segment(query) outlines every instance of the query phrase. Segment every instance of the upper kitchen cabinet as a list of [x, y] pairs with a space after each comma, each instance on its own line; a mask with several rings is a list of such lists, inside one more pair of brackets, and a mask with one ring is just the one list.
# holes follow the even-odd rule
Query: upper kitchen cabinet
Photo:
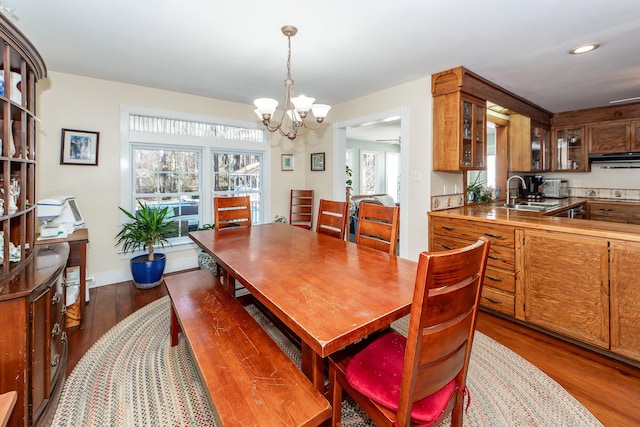
[[586, 146], [584, 139], [585, 132], [584, 127], [569, 127], [567, 128], [558, 128], [554, 130], [555, 154], [555, 158], [553, 170], [567, 172], [582, 172], [589, 171], [590, 165], [588, 161]]
[[[474, 73], [462, 67], [458, 67], [432, 75], [433, 115], [433, 170], [438, 171], [486, 170], [486, 139], [487, 105], [488, 101], [516, 113], [521, 114], [544, 126], [551, 127], [551, 113], [544, 110]], [[535, 165], [535, 156], [543, 167], [545, 157], [541, 153], [529, 153], [527, 163]], [[531, 141], [528, 150], [532, 150]]]
[[622, 105], [588, 109], [565, 112], [554, 114], [553, 121], [554, 129], [579, 128], [583, 129], [582, 136], [586, 139], [585, 148], [588, 154], [596, 155], [617, 153], [634, 152], [640, 151], [640, 103]]
[[452, 93], [445, 94], [434, 97], [434, 146], [433, 169], [440, 171], [455, 171], [471, 169], [484, 169], [486, 165], [486, 101], [474, 97], [457, 91]]
[[539, 172], [550, 171], [552, 163], [550, 132], [549, 128], [537, 123], [532, 122], [530, 118], [520, 114], [511, 114], [509, 117], [509, 171], [516, 172]]
[[594, 124], [588, 126], [589, 138], [589, 153], [599, 154], [629, 152], [640, 150], [640, 135], [635, 135], [640, 127], [640, 121], [621, 120]]

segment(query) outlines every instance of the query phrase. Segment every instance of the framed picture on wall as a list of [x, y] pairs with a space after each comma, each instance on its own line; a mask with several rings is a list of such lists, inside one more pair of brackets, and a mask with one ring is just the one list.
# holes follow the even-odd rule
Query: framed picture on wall
[[325, 154], [324, 152], [322, 153], [312, 153], [311, 156], [311, 171], [324, 171], [325, 169]]
[[61, 157], [60, 164], [79, 165], [89, 165], [98, 166], [98, 154], [99, 132], [70, 129], [62, 129], [61, 146]]
[[294, 158], [293, 154], [282, 154], [281, 157], [281, 170], [284, 171], [293, 171], [294, 169]]

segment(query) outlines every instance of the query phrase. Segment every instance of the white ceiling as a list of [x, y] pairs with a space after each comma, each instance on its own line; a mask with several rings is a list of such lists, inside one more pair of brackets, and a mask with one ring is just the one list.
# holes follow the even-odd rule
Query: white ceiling
[[[108, 0], [3, 0], [16, 6], [17, 25], [41, 52], [49, 70], [164, 89], [250, 104], [256, 96], [283, 99], [287, 46], [279, 27], [286, 24], [298, 26], [299, 34], [292, 39], [292, 75], [297, 93], [316, 97], [318, 103], [335, 104], [461, 65], [550, 111], [555, 112], [607, 105], [610, 100], [640, 96], [640, 0], [535, 0], [444, 1], [420, 0], [325, 0], [321, 2], [233, 0]], [[569, 48], [588, 42], [600, 42], [600, 49], [582, 56], [568, 55]]]

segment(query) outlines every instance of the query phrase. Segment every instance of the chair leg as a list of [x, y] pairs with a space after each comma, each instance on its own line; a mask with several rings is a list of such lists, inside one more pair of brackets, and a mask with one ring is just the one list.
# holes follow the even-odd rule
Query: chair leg
[[456, 392], [456, 402], [453, 408], [451, 415], [451, 427], [462, 427], [463, 422], [464, 402], [464, 395], [463, 391], [458, 389]]
[[330, 363], [329, 370], [329, 399], [332, 405], [331, 427], [341, 427], [341, 415], [342, 393], [342, 387], [338, 381], [336, 371], [334, 367]]

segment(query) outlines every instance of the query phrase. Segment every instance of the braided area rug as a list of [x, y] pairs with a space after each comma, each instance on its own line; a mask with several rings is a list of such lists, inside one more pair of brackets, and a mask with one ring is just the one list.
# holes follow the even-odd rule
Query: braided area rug
[[[132, 314], [108, 331], [81, 359], [65, 383], [52, 426], [215, 426], [215, 421], [187, 346], [181, 333], [178, 346], [171, 348], [169, 335], [170, 315], [170, 302], [168, 297], [163, 297]], [[584, 407], [553, 380], [527, 361], [492, 339], [476, 332], [469, 371], [468, 385], [471, 395], [471, 403], [464, 417], [464, 426], [572, 426], [598, 426], [602, 425]], [[246, 308], [296, 364], [300, 367], [300, 351], [252, 305]], [[343, 426], [350, 427], [374, 425], [352, 400], [344, 399], [342, 407]], [[405, 334], [407, 322], [405, 318], [392, 326]], [[446, 419], [442, 427], [450, 424]]]

